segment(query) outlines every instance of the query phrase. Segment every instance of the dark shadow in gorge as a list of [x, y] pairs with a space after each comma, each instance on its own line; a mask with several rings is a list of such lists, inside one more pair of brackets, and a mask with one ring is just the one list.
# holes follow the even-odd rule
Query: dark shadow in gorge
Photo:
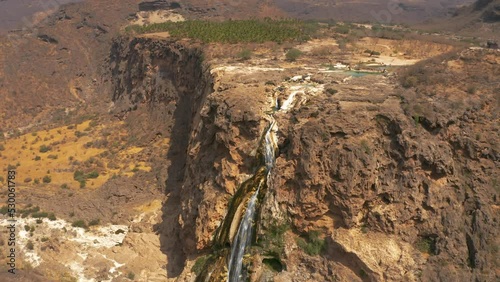
[[[173, 124], [170, 137], [170, 146], [166, 156], [170, 165], [167, 170], [166, 188], [165, 192], [168, 197], [162, 208], [162, 222], [156, 225], [155, 229], [160, 235], [160, 243], [161, 251], [166, 254], [168, 260], [166, 267], [168, 278], [178, 277], [183, 271], [187, 257], [186, 251], [186, 239], [183, 234], [187, 234], [178, 221], [182, 211], [183, 191], [182, 187], [185, 181], [186, 167], [190, 137], [194, 125], [198, 120], [200, 108], [206, 97], [212, 88], [211, 80], [203, 71], [201, 54], [187, 51], [173, 61], [168, 60], [160, 66], [160, 72], [164, 79], [170, 80], [174, 86], [177, 94], [176, 101], [176, 108], [173, 114]], [[183, 228], [194, 229], [194, 225]], [[194, 231], [188, 233], [194, 237]]]
[[161, 251], [167, 255], [167, 273], [168, 277], [176, 277], [182, 273], [186, 259], [186, 255], [182, 249], [182, 242], [180, 236], [181, 227], [178, 220], [181, 212], [181, 192], [185, 169], [190, 128], [189, 124], [190, 120], [189, 115], [189, 99], [185, 93], [179, 93], [179, 98], [176, 109], [174, 113], [174, 124], [172, 129], [170, 146], [167, 154], [167, 158], [170, 163], [167, 174], [165, 194], [169, 197], [162, 207], [162, 222], [157, 225], [160, 236]]

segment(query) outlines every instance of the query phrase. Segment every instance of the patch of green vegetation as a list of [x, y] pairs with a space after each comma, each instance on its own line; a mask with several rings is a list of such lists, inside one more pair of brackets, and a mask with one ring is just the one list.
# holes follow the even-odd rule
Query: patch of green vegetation
[[361, 141], [361, 146], [363, 150], [366, 154], [371, 154], [371, 147], [369, 145], [368, 141], [364, 140]]
[[421, 117], [417, 114], [416, 114], [411, 117], [413, 118], [415, 125], [415, 127], [419, 127], [417, 126], [419, 125], [421, 121]]
[[284, 267], [280, 260], [275, 258], [264, 258], [262, 262], [274, 271], [277, 272], [282, 272], [284, 268]]
[[338, 90], [331, 88], [327, 88], [326, 91], [328, 94], [333, 95], [339, 92], [338, 91]]
[[246, 49], [242, 50], [239, 54], [238, 52], [237, 57], [241, 59], [242, 60], [247, 60], [251, 59], [252, 55], [252, 53], [249, 49]]
[[82, 137], [87, 135], [87, 134], [80, 131], [75, 131], [75, 136], [78, 138]]
[[207, 262], [210, 257], [209, 255], [204, 255], [206, 256], [202, 256], [197, 259], [191, 269], [192, 273], [193, 272], [198, 276], [203, 270]]
[[299, 247], [305, 252], [309, 255], [314, 256], [319, 255], [324, 249], [326, 245], [326, 243], [325, 239], [321, 238], [321, 234], [320, 231], [314, 230], [308, 232], [306, 238], [298, 238], [296, 241]]
[[34, 212], [33, 214], [32, 212], [32, 217], [35, 218], [44, 218], [48, 217], [49, 214], [46, 212]]
[[40, 181], [37, 177], [34, 181], [34, 184], [39, 184], [40, 182]]
[[135, 278], [135, 274], [133, 272], [129, 272], [127, 275], [127, 278], [130, 280], [134, 280]]
[[8, 213], [8, 207], [9, 206], [5, 205], [1, 207], [0, 210], [0, 214], [3, 214], [4, 215]]
[[26, 218], [29, 215], [34, 213], [38, 213], [40, 210], [41, 209], [37, 206], [33, 207], [29, 206], [28, 205], [26, 209], [20, 209], [16, 211], [20, 214], [22, 218]]
[[39, 149], [40, 154], [41, 153], [44, 153], [50, 151], [51, 149], [51, 147], [46, 145], [41, 145]]
[[359, 272], [359, 277], [363, 278], [364, 279], [368, 278], [368, 274], [367, 273], [364, 269], [360, 269]]
[[61, 185], [61, 189], [69, 189], [68, 185], [65, 183]]
[[81, 220], [77, 220], [72, 223], [72, 226], [75, 227], [83, 228], [87, 228], [87, 226], [85, 222], [86, 221], [79, 219]]
[[95, 219], [91, 220], [88, 224], [88, 226], [92, 226], [99, 225], [100, 221], [99, 219]]
[[55, 159], [54, 160], [58, 158], [58, 155], [51, 154], [47, 156], [47, 158], [51, 159]]
[[279, 258], [283, 255], [285, 245], [284, 236], [285, 232], [290, 229], [290, 225], [287, 223], [279, 223], [276, 221], [271, 222], [264, 235], [259, 237], [257, 243], [264, 251], [268, 255], [273, 256]]
[[477, 91], [477, 87], [472, 85], [467, 88], [467, 93], [473, 95], [471, 94], [475, 94]]
[[346, 35], [349, 34], [350, 30], [349, 26], [345, 25], [339, 25], [337, 26], [336, 26], [334, 30], [335, 30], [336, 33], [342, 34]]
[[422, 237], [424, 238], [420, 238], [415, 244], [415, 246], [420, 252], [425, 253], [432, 255], [435, 254], [435, 242], [432, 238], [428, 237]]
[[32, 250], [34, 249], [34, 245], [32, 241], [30, 240], [29, 240], [26, 245], [26, 247], [28, 250]]
[[259, 43], [271, 41], [276, 42], [293, 41], [297, 40], [302, 41], [309, 39], [317, 30], [320, 26], [315, 22], [306, 22], [298, 20], [274, 20], [269, 19], [265, 20], [231, 20], [219, 22], [202, 20], [191, 20], [180, 22], [173, 22], [157, 23], [143, 26], [133, 25], [126, 28], [126, 32], [144, 33], [167, 32], [174, 38], [191, 38], [200, 40], [204, 42], [238, 43], [241, 42], [259, 42]]
[[94, 171], [90, 172], [90, 173], [86, 175], [86, 178], [94, 179], [98, 177], [99, 175], [100, 174], [96, 171]]
[[39, 156], [37, 156], [33, 159], [36, 161], [40, 161], [41, 159], [41, 157]]
[[302, 51], [298, 50], [299, 49], [292, 48], [287, 52], [285, 56], [287, 61], [291, 61], [291, 62], [295, 61], [302, 55]]
[[370, 55], [371, 56], [377, 56], [381, 55], [381, 53], [377, 51], [367, 49], [367, 50], [364, 51], [364, 53], [366, 53]]
[[98, 121], [94, 119], [95, 120], [90, 121], [89, 126], [91, 128], [93, 128], [99, 125], [99, 122]]
[[44, 176], [42, 180], [44, 184], [45, 183], [47, 184], [50, 183], [52, 179], [51, 178], [49, 175], [45, 175], [47, 176]]
[[77, 170], [74, 173], [74, 180], [78, 181], [80, 184], [80, 188], [84, 188], [86, 185], [86, 180], [90, 178], [92, 178], [93, 179], [98, 177], [99, 175], [97, 171], [92, 171], [91, 173], [87, 174], [86, 175], [83, 171]]

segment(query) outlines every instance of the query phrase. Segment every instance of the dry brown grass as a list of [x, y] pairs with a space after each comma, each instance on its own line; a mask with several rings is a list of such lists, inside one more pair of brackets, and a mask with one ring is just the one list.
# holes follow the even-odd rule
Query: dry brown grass
[[[70, 126], [66, 126], [25, 134], [15, 138], [11, 138], [1, 142], [4, 149], [1, 153], [0, 159], [2, 160], [0, 168], [4, 173], [9, 168], [15, 167], [19, 180], [18, 185], [29, 187], [60, 187], [77, 188], [81, 185], [73, 178], [73, 174], [77, 169], [86, 173], [97, 172], [99, 176], [93, 179], [88, 179], [85, 188], [99, 188], [114, 175], [132, 176], [139, 171], [151, 171], [151, 164], [144, 161], [137, 161], [135, 157], [144, 149], [128, 145], [128, 134], [122, 122], [111, 122], [103, 125], [91, 120], [87, 120], [82, 123]], [[42, 179], [48, 175], [51, 177], [51, 182], [43, 184]], [[169, 141], [161, 139], [155, 146], [163, 146]], [[105, 141], [107, 146], [94, 146], [94, 144]], [[40, 152], [40, 146], [51, 148], [45, 152]], [[118, 164], [113, 166], [108, 165], [111, 163]], [[23, 182], [31, 177], [31, 181]]]

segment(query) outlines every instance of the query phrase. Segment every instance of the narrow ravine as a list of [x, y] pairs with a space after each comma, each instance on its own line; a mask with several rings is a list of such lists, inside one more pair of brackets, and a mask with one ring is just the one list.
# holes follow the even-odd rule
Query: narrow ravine
[[[261, 189], [261, 185], [260, 183], [255, 192], [254, 192], [247, 205], [244, 217], [241, 221], [231, 249], [231, 256], [228, 265], [228, 282], [246, 281], [246, 273], [243, 272], [243, 260], [245, 253], [247, 253], [252, 241], [253, 230], [255, 225], [256, 208], [258, 196]], [[273, 128], [276, 122], [273, 116], [270, 116], [271, 122], [264, 136], [263, 149], [263, 155], [266, 172], [265, 178], [267, 187], [270, 188], [269, 178], [276, 158], [275, 151], [276, 144], [274, 137]]]
[[242, 183], [229, 204], [227, 213], [215, 236], [214, 243], [215, 251], [210, 260], [206, 263], [203, 271], [197, 277], [196, 281], [222, 281], [235, 282], [248, 281], [249, 277], [250, 257], [250, 249], [255, 240], [255, 228], [262, 200], [269, 189], [272, 189], [271, 178], [276, 158], [277, 139], [276, 134], [278, 127], [275, 115], [285, 113], [307, 102], [307, 95], [314, 95], [323, 89], [323, 85], [314, 86], [310, 82], [310, 75], [303, 79], [301, 75], [301, 81], [292, 81], [288, 88], [289, 93], [285, 99], [281, 100], [279, 96], [283, 96], [282, 87], [277, 87], [272, 102], [273, 104], [271, 110], [265, 117], [270, 123], [264, 132], [259, 146], [257, 158], [260, 163], [252, 177]]

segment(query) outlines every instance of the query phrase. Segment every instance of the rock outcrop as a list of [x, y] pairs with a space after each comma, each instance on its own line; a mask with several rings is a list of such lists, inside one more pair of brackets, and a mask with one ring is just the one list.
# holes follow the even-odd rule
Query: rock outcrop
[[[342, 78], [318, 71], [311, 75], [323, 85], [336, 85], [337, 93], [333, 95], [327, 91], [310, 96], [302, 107], [276, 115], [279, 132], [279, 154], [271, 181], [273, 185], [264, 201], [258, 236], [266, 236], [274, 217], [290, 222], [292, 229], [283, 233], [283, 253], [277, 258], [287, 269], [273, 274], [279, 282], [294, 276], [296, 281], [343, 279], [354, 281], [414, 281], [423, 280], [458, 281], [490, 281], [499, 275], [488, 270], [497, 268], [498, 222], [494, 215], [498, 207], [498, 142], [498, 126], [491, 122], [497, 118], [495, 97], [490, 87], [470, 97], [471, 103], [458, 106], [441, 94], [417, 99], [422, 90], [402, 90], [394, 80], [380, 76], [367, 76], [353, 79], [347, 84], [335, 84]], [[114, 112], [129, 119], [140, 121], [145, 133], [138, 137], [151, 139], [156, 133], [171, 136], [172, 143], [166, 162], [168, 166], [166, 188], [169, 198], [164, 205], [164, 221], [158, 227], [169, 260], [168, 277], [177, 277], [184, 269], [186, 260], [211, 248], [215, 234], [225, 216], [229, 202], [239, 185], [254, 172], [256, 150], [267, 122], [265, 118], [275, 96], [291, 94], [289, 89], [307, 88], [307, 81], [285, 82], [282, 75], [292, 75], [298, 70], [288, 69], [283, 74], [269, 68], [215, 67], [211, 72], [204, 66], [200, 52], [177, 43], [142, 38], [116, 41], [111, 61], [115, 78]], [[494, 51], [480, 53], [465, 53], [455, 61], [448, 58], [443, 72], [454, 76], [456, 65], [476, 60], [478, 69], [490, 62], [488, 73], [498, 71], [498, 56]], [[327, 245], [318, 256], [311, 256], [299, 251], [294, 237], [318, 229]], [[259, 261], [254, 271], [263, 277], [270, 273]], [[256, 257], [270, 258], [264, 253], [257, 251]], [[477, 126], [487, 129], [478, 137]], [[278, 85], [265, 84], [264, 77]]]

